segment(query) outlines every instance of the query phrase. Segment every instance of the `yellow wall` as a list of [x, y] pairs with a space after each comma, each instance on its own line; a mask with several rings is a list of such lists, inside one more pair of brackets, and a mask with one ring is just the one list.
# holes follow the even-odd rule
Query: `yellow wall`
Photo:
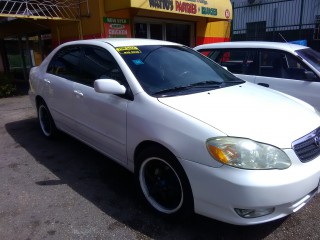
[[104, 13], [103, 10], [103, 6], [104, 0], [97, 0], [93, 1], [88, 1], [89, 5], [89, 12], [88, 12], [86, 3], [81, 4], [81, 21], [70, 21], [66, 20], [62, 21], [53, 21], [51, 24], [53, 45], [57, 45], [67, 41], [74, 40], [93, 38], [98, 38], [102, 37], [103, 32], [102, 19]]
[[83, 34], [84, 38], [87, 35], [93, 35], [101, 32], [100, 22], [102, 21], [102, 17], [100, 11], [101, 8], [103, 8], [103, 5], [101, 5], [101, 1], [95, 1], [97, 0], [93, 1], [89, 1], [89, 10], [90, 8], [89, 16], [86, 17], [87, 12], [86, 5], [82, 4], [82, 8], [81, 13], [85, 16], [81, 18], [81, 22]]
[[107, 12], [109, 13], [104, 13], [105, 18], [106, 17], [117, 18], [123, 18], [130, 19], [131, 17], [131, 12], [129, 8], [128, 9], [124, 9], [115, 11]]
[[60, 44], [67, 41], [73, 40], [80, 39], [79, 22], [73, 21], [53, 21], [51, 25], [51, 30], [52, 38], [54, 45]]
[[104, 37], [104, 28], [103, 17], [120, 18], [130, 19], [131, 33], [133, 30], [133, 18], [136, 16], [163, 19], [178, 20], [188, 22], [195, 23], [195, 39], [196, 45], [209, 42], [228, 41], [230, 36], [230, 28], [231, 24], [230, 20], [226, 20], [213, 22], [208, 22], [208, 20], [212, 21], [212, 18], [201, 17], [192, 15], [185, 15], [173, 13], [156, 11], [136, 8], [130, 8], [131, 0], [95, 0], [93, 1], [88, 1], [90, 11], [87, 17], [87, 12], [86, 3], [82, 3], [81, 8], [82, 18], [81, 16], [81, 21], [55, 21], [51, 22], [53, 43], [54, 46], [67, 41], [79, 39], [83, 39]]
[[130, 0], [104, 0], [104, 8], [105, 12], [107, 12], [121, 9], [130, 8]]
[[230, 41], [230, 39], [231, 21], [218, 21], [214, 22], [208, 22], [210, 23], [203, 22], [199, 22], [197, 25], [197, 45], [206, 43]]
[[206, 28], [205, 35], [207, 37], [222, 37], [224, 38], [230, 36], [230, 30], [231, 22], [223, 21], [219, 21], [215, 22], [212, 22], [208, 23]]

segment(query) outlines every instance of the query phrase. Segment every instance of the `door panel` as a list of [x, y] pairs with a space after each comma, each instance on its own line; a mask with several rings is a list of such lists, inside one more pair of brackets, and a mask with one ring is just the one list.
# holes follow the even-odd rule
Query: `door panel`
[[96, 148], [100, 151], [118, 161], [126, 161], [126, 115], [128, 100], [112, 94], [103, 94], [95, 92], [93, 88], [79, 83], [74, 83], [74, 108], [76, 115], [76, 119], [79, 130], [78, 137], [87, 143]]
[[73, 82], [63, 78], [50, 74], [46, 73], [45, 76], [44, 91], [46, 92], [44, 95], [49, 97], [46, 102], [52, 115], [57, 127], [68, 132], [72, 132], [76, 130], [76, 125], [74, 121], [73, 100]]
[[126, 80], [119, 66], [113, 57], [106, 49], [86, 45], [83, 49], [83, 56], [80, 64], [81, 76], [73, 85], [74, 101], [74, 106], [75, 116], [79, 130], [78, 137], [100, 151], [114, 159], [122, 162], [126, 162], [126, 115], [128, 100], [124, 98], [111, 94], [104, 94], [95, 92], [94, 88], [94, 81], [97, 79], [114, 79], [124, 86], [128, 87]]
[[73, 81], [77, 80], [79, 76], [79, 71], [78, 66], [81, 55], [81, 48], [78, 46], [68, 46], [59, 50], [52, 59], [49, 64], [47, 71], [44, 75], [44, 86], [46, 86], [46, 92], [45, 96], [49, 96], [49, 99], [46, 99], [49, 109], [56, 123], [57, 127], [72, 134], [76, 131], [76, 125], [74, 121], [73, 100]]

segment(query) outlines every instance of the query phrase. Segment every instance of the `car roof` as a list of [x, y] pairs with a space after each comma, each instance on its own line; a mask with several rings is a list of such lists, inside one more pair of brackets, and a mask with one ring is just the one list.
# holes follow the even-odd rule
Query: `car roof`
[[279, 42], [275, 42], [257, 41], [236, 41], [234, 42], [227, 42], [213, 43], [205, 44], [197, 46], [194, 48], [195, 50], [206, 49], [215, 48], [213, 49], [220, 48], [252, 48], [269, 49], [284, 50], [289, 52], [293, 52], [297, 50], [303, 49], [308, 47], [296, 44]]
[[95, 45], [96, 44], [101, 45], [101, 43], [106, 43], [111, 45], [114, 47], [136, 46], [151, 45], [181, 45], [181, 44], [160, 40], [147, 39], [137, 38], [100, 38], [100, 39], [80, 40], [73, 41], [65, 43], [64, 45], [83, 44], [91, 44]]

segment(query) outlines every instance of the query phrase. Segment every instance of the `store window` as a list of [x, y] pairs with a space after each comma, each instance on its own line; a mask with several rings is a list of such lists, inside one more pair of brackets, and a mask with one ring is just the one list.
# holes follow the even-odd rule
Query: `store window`
[[189, 46], [190, 46], [190, 38], [191, 34], [190, 29], [190, 25], [184, 24], [172, 24], [168, 23], [170, 24], [166, 24], [166, 40], [183, 44]]
[[169, 41], [183, 44], [189, 46], [193, 46], [194, 44], [192, 37], [194, 34], [194, 25], [190, 23], [178, 22], [173, 22], [168, 21], [164, 22], [160, 20], [151, 20], [139, 19], [135, 20], [134, 29], [134, 37], [139, 38], [156, 39], [161, 40], [165, 40]]
[[147, 27], [149, 26], [145, 23], [136, 23], [135, 26], [135, 37], [138, 38], [148, 38], [148, 32]]
[[162, 24], [150, 24], [150, 38], [153, 39], [162, 40], [163, 38], [163, 28]]
[[42, 33], [38, 33], [31, 35], [24, 35], [4, 38], [3, 47], [7, 61], [7, 66], [5, 70], [13, 74], [16, 79], [21, 79], [28, 80], [28, 72], [32, 67], [40, 65], [43, 59], [50, 53], [51, 49], [51, 36], [50, 32], [44, 32]]
[[135, 37], [140, 38], [146, 38], [153, 39], [162, 40], [164, 39], [163, 34], [163, 25], [161, 24], [154, 24], [140, 23], [136, 23], [135, 26]]

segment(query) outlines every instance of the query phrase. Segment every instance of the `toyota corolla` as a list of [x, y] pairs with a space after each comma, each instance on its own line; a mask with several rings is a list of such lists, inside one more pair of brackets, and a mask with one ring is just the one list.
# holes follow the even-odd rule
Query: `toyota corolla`
[[208, 58], [185, 46], [170, 42], [142, 39], [98, 39], [76, 41], [62, 44], [50, 53], [40, 66], [32, 68], [30, 72], [30, 98], [37, 111], [40, 128], [45, 137], [54, 138], [58, 132], [62, 131], [76, 138], [117, 162], [134, 173], [138, 189], [144, 201], [157, 212], [166, 216], [177, 217], [190, 216], [193, 212], [236, 225], [247, 225], [263, 223], [277, 219], [298, 211], [319, 192], [320, 166], [320, 115], [312, 106], [291, 96], [241, 80]]

